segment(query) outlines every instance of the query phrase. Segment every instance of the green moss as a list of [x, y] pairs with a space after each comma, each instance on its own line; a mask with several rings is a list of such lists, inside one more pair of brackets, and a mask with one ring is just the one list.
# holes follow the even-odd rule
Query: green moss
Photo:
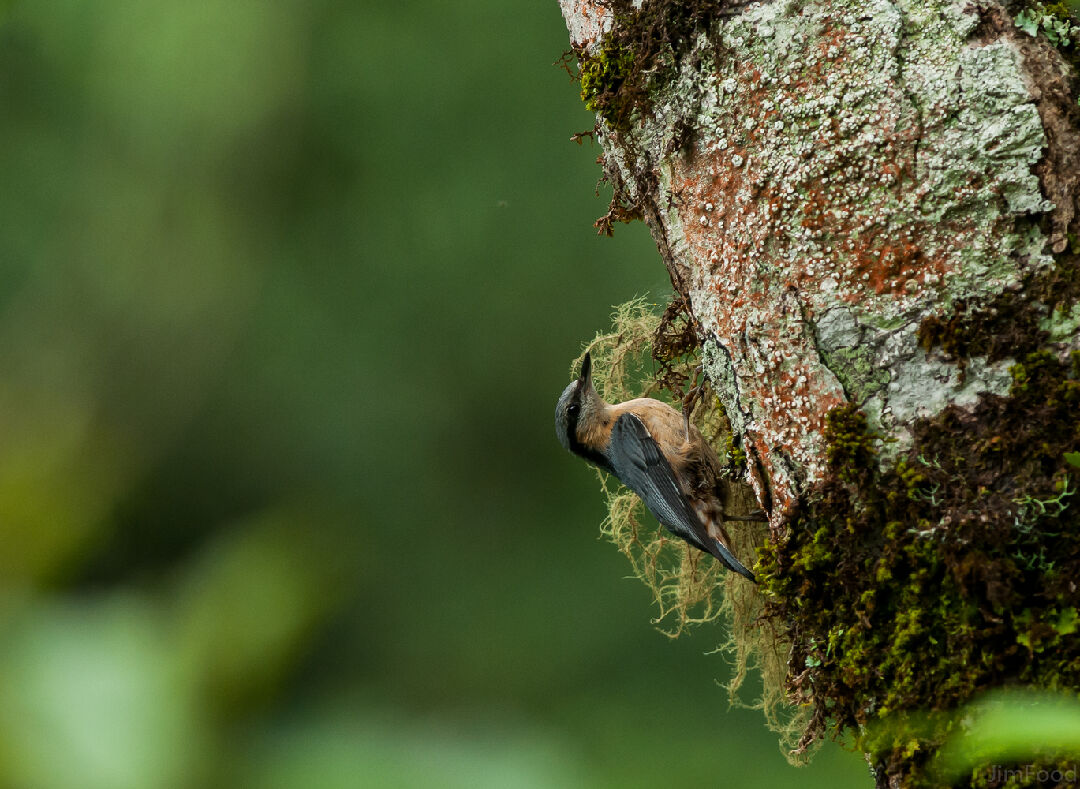
[[[740, 447], [736, 445], [733, 434], [729, 433], [726, 437], [725, 444], [727, 462], [732, 471], [732, 475], [737, 478], [742, 478], [744, 472], [746, 468], [747, 457], [745, 451]], [[718, 399], [716, 407], [722, 410], [723, 406]]]
[[635, 113], [645, 115], [651, 112], [653, 94], [657, 85], [663, 84], [675, 74], [681, 61], [692, 45], [697, 31], [705, 29], [722, 16], [725, 0], [647, 0], [637, 9], [631, 0], [610, 0], [606, 4], [613, 16], [613, 24], [592, 53], [584, 49], [577, 50], [583, 99], [588, 109], [598, 113], [613, 129], [625, 131], [629, 128]]
[[595, 55], [583, 55], [579, 63], [580, 72], [581, 96], [587, 109], [598, 113], [614, 126], [625, 116], [629, 109], [624, 106], [621, 89], [632, 68], [633, 56], [630, 52], [618, 49], [616, 43], [610, 38], [606, 38]]
[[[1013, 683], [1080, 690], [1080, 634], [1074, 580], [1080, 572], [1080, 498], [1072, 502], [1075, 471], [1065, 457], [1080, 448], [1080, 352], [1063, 362], [1048, 352], [1038, 350], [1014, 366], [1010, 397], [985, 396], [972, 413], [951, 409], [915, 425], [914, 446], [890, 469], [879, 468], [874, 436], [867, 429], [865, 416], [850, 404], [833, 409], [826, 424], [828, 476], [793, 514], [787, 537], [765, 544], [757, 567], [770, 618], [787, 625], [793, 643], [788, 688], [815, 711], [805, 742], [826, 733], [848, 734], [882, 766], [904, 765], [912, 786], [929, 781], [921, 771], [955, 722], [948, 712], [982, 689]], [[928, 714], [914, 736], [904, 724], [910, 716]]]
[[827, 444], [827, 460], [829, 468], [843, 482], [855, 483], [865, 476], [871, 469], [876, 453], [873, 443], [873, 436], [868, 432], [866, 415], [854, 404], [846, 404], [833, 409], [826, 417], [825, 437]]
[[986, 305], [975, 305], [961, 299], [954, 304], [953, 313], [947, 317], [929, 316], [920, 324], [918, 335], [920, 343], [927, 352], [938, 347], [948, 356], [963, 364], [972, 356], [985, 356], [991, 362], [1020, 357], [1042, 348], [1051, 339], [1052, 317], [1055, 313], [1071, 314], [1072, 308], [1080, 302], [1080, 257], [1074, 251], [1066, 251], [1057, 256], [1055, 265], [1028, 276], [1016, 291], [1005, 292]]
[[855, 402], [861, 402], [889, 383], [890, 377], [888, 370], [876, 364], [872, 350], [865, 346], [840, 348], [825, 355], [824, 360], [826, 365], [839, 379], [850, 399]]
[[1041, 31], [1053, 46], [1063, 49], [1074, 48], [1080, 35], [1080, 25], [1064, 2], [1049, 4], [1041, 3], [1036, 0], [1016, 15], [1014, 21], [1017, 27], [1033, 37]]

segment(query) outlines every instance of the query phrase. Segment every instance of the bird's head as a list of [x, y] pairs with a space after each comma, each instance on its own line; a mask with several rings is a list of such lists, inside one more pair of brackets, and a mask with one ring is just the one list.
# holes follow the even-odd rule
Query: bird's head
[[579, 430], [581, 426], [589, 424], [599, 416], [604, 404], [593, 386], [591, 374], [591, 355], [587, 352], [584, 357], [579, 376], [565, 388], [557, 403], [556, 412], [556, 430], [559, 441], [567, 450], [580, 454]]

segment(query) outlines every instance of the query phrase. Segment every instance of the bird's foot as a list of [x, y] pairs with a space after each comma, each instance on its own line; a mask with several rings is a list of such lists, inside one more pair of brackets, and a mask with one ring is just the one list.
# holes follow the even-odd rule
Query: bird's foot
[[684, 419], [684, 427], [687, 441], [690, 439], [690, 419], [694, 408], [703, 395], [706, 383], [705, 379], [698, 383], [699, 376], [703, 374], [703, 366], [699, 365], [695, 370], [691, 380], [694, 385], [688, 388], [687, 392], [682, 401], [682, 412]]

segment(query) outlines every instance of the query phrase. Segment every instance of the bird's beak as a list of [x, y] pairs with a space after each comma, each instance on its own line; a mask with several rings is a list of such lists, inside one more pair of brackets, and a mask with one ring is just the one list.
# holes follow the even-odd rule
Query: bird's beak
[[579, 385], [583, 386], [587, 386], [591, 385], [591, 355], [587, 351], [583, 359], [578, 381]]

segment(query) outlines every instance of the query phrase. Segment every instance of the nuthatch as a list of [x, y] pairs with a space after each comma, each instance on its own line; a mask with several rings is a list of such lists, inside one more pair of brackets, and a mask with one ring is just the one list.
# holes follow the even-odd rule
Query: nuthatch
[[591, 384], [591, 356], [586, 352], [579, 377], [565, 388], [556, 406], [556, 430], [559, 440], [566, 449], [616, 477], [642, 499], [648, 509], [667, 530], [696, 548], [713, 556], [728, 568], [756, 583], [755, 576], [729, 551], [730, 540], [722, 526], [722, 521], [749, 521], [762, 519], [754, 516], [733, 516], [725, 513], [720, 498], [723, 475], [719, 458], [697, 429], [673, 407], [652, 398], [639, 398], [616, 404], [606, 403]]

